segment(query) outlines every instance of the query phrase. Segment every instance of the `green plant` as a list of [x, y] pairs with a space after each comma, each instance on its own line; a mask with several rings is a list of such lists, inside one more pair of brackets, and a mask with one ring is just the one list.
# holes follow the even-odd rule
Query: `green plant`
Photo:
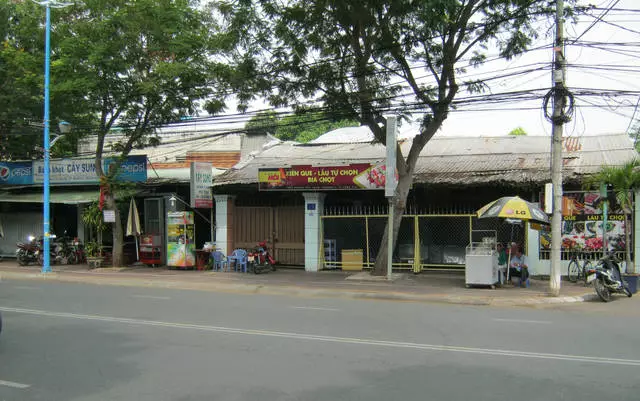
[[102, 245], [95, 241], [90, 241], [85, 244], [85, 252], [88, 258], [89, 257], [101, 257], [101, 253]]
[[107, 229], [107, 225], [104, 221], [103, 213], [99, 206], [99, 203], [96, 201], [88, 205], [84, 210], [82, 214], [82, 221], [90, 230], [92, 239], [97, 237], [97, 243], [100, 247], [102, 244], [102, 233]]

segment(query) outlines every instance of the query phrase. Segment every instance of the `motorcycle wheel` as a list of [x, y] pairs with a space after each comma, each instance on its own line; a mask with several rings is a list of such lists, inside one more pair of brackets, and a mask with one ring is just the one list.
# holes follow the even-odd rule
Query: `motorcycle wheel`
[[594, 281], [594, 287], [596, 291], [597, 294], [603, 302], [609, 302], [611, 299], [611, 295], [610, 291], [605, 285], [602, 278], [599, 278]]
[[28, 265], [28, 260], [24, 252], [20, 252], [17, 256], [17, 261], [20, 266], [24, 266]]
[[41, 266], [44, 265], [44, 256], [42, 252], [40, 252], [37, 257], [37, 263], [41, 265]]
[[633, 294], [632, 293], [629, 289], [625, 287], [624, 290], [624, 291], [627, 296], [627, 297], [631, 298]]
[[271, 268], [271, 271], [275, 272], [276, 270], [276, 266], [274, 264], [270, 264]]
[[78, 263], [78, 258], [76, 253], [74, 252], [70, 252], [67, 257], [67, 264], [74, 265]]

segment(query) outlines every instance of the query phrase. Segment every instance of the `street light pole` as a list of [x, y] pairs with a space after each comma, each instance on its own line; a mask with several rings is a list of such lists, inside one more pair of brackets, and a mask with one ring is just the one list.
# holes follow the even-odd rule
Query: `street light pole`
[[46, 273], [51, 272], [50, 261], [50, 136], [49, 132], [50, 120], [50, 97], [49, 93], [50, 77], [50, 0], [44, 3], [46, 10], [45, 35], [45, 66], [44, 89], [44, 174], [43, 215], [43, 249], [44, 255], [42, 273]]
[[38, 4], [45, 6], [46, 15], [45, 22], [45, 56], [44, 89], [44, 150], [43, 205], [43, 261], [42, 272], [45, 273], [51, 272], [50, 261], [50, 161], [50, 134], [49, 130], [50, 124], [50, 96], [49, 92], [50, 86], [50, 42], [51, 20], [51, 6], [62, 7], [70, 4], [57, 3], [55, 0], [48, 0], [46, 1], [38, 2]]

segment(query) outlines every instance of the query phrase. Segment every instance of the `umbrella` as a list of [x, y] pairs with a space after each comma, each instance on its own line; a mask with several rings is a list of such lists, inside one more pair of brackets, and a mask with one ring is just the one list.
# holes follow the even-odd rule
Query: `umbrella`
[[[549, 224], [550, 222], [548, 215], [533, 203], [526, 201], [517, 196], [512, 196], [508, 197], [503, 197], [489, 203], [477, 211], [478, 218], [505, 218], [508, 223], [513, 224], [518, 224], [522, 221], [527, 221], [545, 224]], [[509, 247], [508, 264], [511, 258], [511, 247]], [[512, 242], [513, 236], [513, 226], [512, 226], [510, 243]], [[507, 265], [507, 281], [509, 278], [509, 268]]]
[[4, 238], [4, 233], [2, 224], [2, 220], [0, 217], [0, 238]]
[[517, 196], [510, 197], [503, 197], [491, 202], [477, 211], [478, 218], [506, 218], [537, 222], [545, 224], [549, 224], [550, 222], [549, 217], [539, 207], [532, 203], [524, 200]]
[[139, 254], [137, 240], [137, 236], [142, 233], [139, 216], [136, 204], [133, 198], [131, 198], [130, 205], [127, 222], [126, 233], [127, 236], [135, 236], [136, 252], [137, 259], [139, 259]]

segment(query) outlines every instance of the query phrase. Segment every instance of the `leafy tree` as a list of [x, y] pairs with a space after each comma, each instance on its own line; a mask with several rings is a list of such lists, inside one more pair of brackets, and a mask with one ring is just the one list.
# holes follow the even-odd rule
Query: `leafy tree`
[[330, 131], [338, 128], [360, 126], [359, 122], [354, 120], [344, 119], [335, 120], [323, 112], [305, 110], [292, 115], [288, 115], [281, 118], [273, 111], [268, 111], [256, 114], [252, 119], [248, 121], [245, 127], [248, 132], [259, 132], [268, 133], [282, 140], [289, 141], [295, 141], [305, 143], [315, 139], [324, 134]]
[[527, 133], [522, 127], [518, 127], [510, 131], [508, 135], [513, 136], [526, 136], [527, 134]]
[[[597, 174], [589, 178], [586, 182], [586, 186], [591, 187], [598, 187], [602, 184], [611, 185], [615, 194], [618, 203], [623, 211], [625, 219], [624, 231], [625, 237], [625, 256], [627, 273], [635, 273], [635, 265], [631, 257], [630, 228], [630, 216], [633, 211], [634, 201], [634, 190], [640, 188], [640, 159], [634, 159], [621, 166], [603, 166]], [[602, 229], [606, 230], [606, 226]]]
[[[211, 99], [219, 77], [227, 73], [224, 66], [214, 64], [211, 60], [212, 52], [223, 46], [217, 39], [215, 27], [194, 1], [185, 0], [112, 0], [107, 2], [100, 0], [86, 0], [59, 11], [64, 13], [62, 20], [56, 24], [57, 40], [59, 52], [52, 65], [58, 78], [54, 93], [75, 108], [88, 112], [93, 118], [83, 128], [96, 133], [95, 165], [101, 184], [106, 190], [105, 207], [116, 212], [116, 221], [113, 228], [113, 266], [122, 265], [123, 230], [121, 214], [116, 204], [115, 192], [120, 186], [116, 179], [120, 164], [133, 148], [156, 143], [155, 127], [195, 113], [204, 106], [213, 111], [224, 107], [223, 102]], [[114, 152], [121, 157], [112, 170], [103, 172], [102, 159], [105, 152]], [[104, 147], [107, 135], [114, 135], [115, 126], [119, 127], [116, 144], [109, 148]], [[203, 104], [203, 99], [209, 99], [211, 103]]]
[[[422, 150], [448, 117], [451, 109], [457, 106], [456, 99], [461, 91], [476, 92], [484, 90], [488, 85], [481, 80], [460, 82], [459, 76], [467, 67], [481, 65], [487, 60], [490, 47], [498, 49], [500, 56], [510, 58], [525, 51], [537, 34], [534, 23], [552, 13], [555, 2], [548, 0], [349, 0], [286, 1], [263, 0], [259, 2], [222, 3], [219, 10], [227, 22], [227, 27], [246, 40], [243, 44], [247, 51], [237, 60], [238, 64], [254, 66], [253, 73], [246, 76], [237, 90], [246, 95], [238, 97], [246, 102], [253, 100], [252, 93], [261, 93], [275, 106], [307, 104], [311, 101], [320, 102], [332, 115], [357, 120], [371, 129], [377, 141], [385, 142], [385, 114], [394, 113], [402, 118], [416, 115], [420, 123], [419, 134], [415, 137], [407, 154], [398, 147], [398, 165], [399, 181], [394, 202], [393, 239], [397, 237], [418, 158]], [[383, 274], [386, 266], [387, 234], [385, 229], [373, 274]]]

